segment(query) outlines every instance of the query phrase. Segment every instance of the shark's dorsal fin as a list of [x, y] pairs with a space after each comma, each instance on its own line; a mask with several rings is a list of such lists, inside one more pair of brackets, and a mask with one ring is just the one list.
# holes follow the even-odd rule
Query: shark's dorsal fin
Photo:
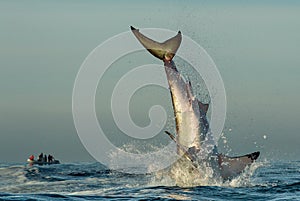
[[205, 104], [201, 102], [198, 100], [198, 104], [200, 109], [201, 110], [206, 114], [208, 110], [209, 106], [209, 104]]
[[171, 61], [175, 55], [180, 45], [182, 39], [181, 32], [179, 31], [176, 36], [173, 37], [169, 39], [164, 42], [160, 43], [153, 40], [140, 33], [139, 30], [131, 26], [131, 29], [133, 33], [142, 45], [154, 56], [162, 60], [164, 60]]

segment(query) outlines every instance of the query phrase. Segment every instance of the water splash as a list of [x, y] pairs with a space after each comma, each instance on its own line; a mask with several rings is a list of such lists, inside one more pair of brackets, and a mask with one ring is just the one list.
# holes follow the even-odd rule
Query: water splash
[[[255, 162], [248, 167], [238, 176], [232, 179], [224, 181], [221, 177], [219, 172], [216, 170], [215, 165], [211, 161], [203, 160], [197, 164], [197, 168], [191, 161], [184, 157], [179, 157], [171, 159], [172, 154], [176, 152], [175, 148], [173, 149], [169, 149], [167, 153], [162, 154], [157, 158], [152, 157], [147, 158], [149, 165], [146, 170], [141, 170], [141, 167], [133, 165], [132, 161], [137, 161], [141, 162], [140, 154], [156, 151], [161, 149], [161, 146], [156, 146], [152, 144], [142, 144], [139, 141], [121, 146], [122, 151], [130, 152], [135, 154], [131, 160], [122, 160], [122, 155], [117, 151], [110, 154], [111, 162], [109, 168], [122, 172], [129, 172], [140, 174], [141, 171], [148, 173], [154, 170], [161, 169], [151, 174], [152, 178], [148, 185], [153, 186], [162, 186], [160, 185], [169, 186], [191, 187], [200, 186], [208, 186], [237, 187], [254, 186], [253, 179], [252, 177], [256, 169], [266, 164], [263, 162]], [[166, 168], [162, 167], [163, 162], [172, 160], [176, 161]], [[120, 161], [123, 163], [120, 165]]]
[[181, 158], [169, 168], [162, 171], [156, 173], [151, 182], [150, 185], [158, 185], [173, 186], [186, 187], [207, 186], [230, 187], [249, 187], [257, 185], [255, 182], [255, 178], [253, 178], [253, 175], [258, 168], [263, 166], [266, 164], [262, 162], [254, 162], [248, 167], [238, 176], [232, 179], [224, 181], [213, 169], [208, 163], [204, 163], [200, 165], [197, 169], [193, 166], [191, 162], [184, 158]]
[[[123, 172], [141, 174], [146, 173], [146, 174], [159, 171], [158, 170], [163, 170], [179, 158], [176, 154], [176, 145], [172, 146], [159, 145], [155, 145], [146, 143], [142, 143], [139, 141], [134, 141], [128, 144], [125, 144], [117, 150], [110, 153], [110, 161], [109, 168], [112, 169]], [[129, 156], [123, 154], [124, 152], [129, 153], [134, 153]], [[155, 152], [157, 154], [151, 154]], [[146, 163], [149, 166], [145, 166]]]
[[253, 178], [253, 175], [257, 169], [266, 165], [266, 163], [264, 162], [254, 162], [249, 166], [238, 176], [230, 180], [223, 182], [224, 183], [220, 186], [229, 187], [250, 187], [255, 186], [258, 184], [255, 182], [255, 178]]

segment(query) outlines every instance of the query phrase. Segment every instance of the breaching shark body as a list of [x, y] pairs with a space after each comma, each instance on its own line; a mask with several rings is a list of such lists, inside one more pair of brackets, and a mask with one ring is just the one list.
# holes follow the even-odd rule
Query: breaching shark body
[[138, 29], [131, 27], [132, 32], [143, 46], [154, 56], [163, 61], [171, 95], [176, 124], [176, 137], [166, 131], [166, 133], [177, 143], [177, 153], [190, 161], [195, 169], [204, 161], [213, 167], [214, 175], [218, 175], [225, 179], [230, 179], [240, 174], [243, 170], [257, 159], [260, 153], [256, 152], [242, 156], [234, 157], [228, 157], [222, 154], [219, 154], [212, 135], [206, 115], [208, 108], [208, 104], [203, 104], [193, 95], [191, 83], [190, 82], [186, 82], [177, 69], [173, 59], [180, 45], [182, 38], [180, 30], [175, 37], [173, 37], [164, 42], [160, 43], [153, 40], [140, 33]]

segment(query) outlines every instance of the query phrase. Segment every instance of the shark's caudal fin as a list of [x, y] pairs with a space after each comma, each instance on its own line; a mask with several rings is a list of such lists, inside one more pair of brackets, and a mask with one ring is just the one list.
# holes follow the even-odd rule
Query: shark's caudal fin
[[234, 157], [228, 157], [224, 155], [221, 154], [218, 156], [220, 169], [221, 171], [221, 176], [225, 179], [229, 179], [236, 176], [242, 172], [246, 167], [250, 165], [259, 157], [260, 153], [261, 152], [256, 152], [242, 156]]
[[173, 58], [180, 45], [182, 38], [180, 30], [177, 35], [169, 39], [164, 42], [160, 43], [153, 40], [140, 33], [139, 30], [131, 26], [131, 29], [133, 33], [142, 45], [154, 56], [162, 60], [164, 60], [171, 61]]

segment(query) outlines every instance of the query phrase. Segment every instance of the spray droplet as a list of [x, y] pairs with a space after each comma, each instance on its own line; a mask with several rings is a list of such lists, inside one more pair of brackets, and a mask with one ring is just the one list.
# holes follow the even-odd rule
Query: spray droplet
[[231, 133], [232, 129], [231, 128], [228, 129]]
[[263, 138], [266, 139], [268, 137], [265, 135], [263, 135]]

